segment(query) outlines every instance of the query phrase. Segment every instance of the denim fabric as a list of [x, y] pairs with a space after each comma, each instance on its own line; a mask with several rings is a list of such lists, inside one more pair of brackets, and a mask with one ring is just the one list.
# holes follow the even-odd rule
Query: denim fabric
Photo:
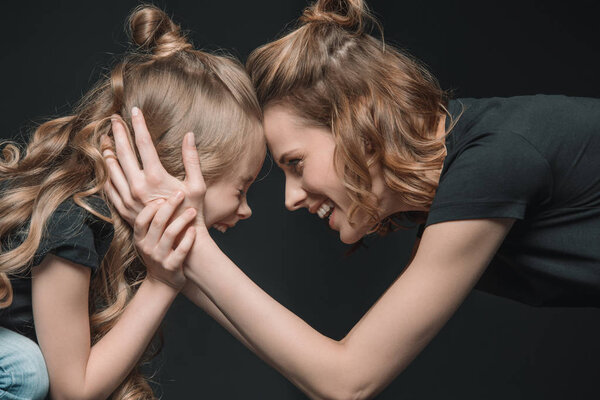
[[45, 362], [40, 349], [37, 344], [28, 338], [6, 328], [0, 327], [0, 400], [43, 400], [47, 396], [49, 385], [49, 380]]

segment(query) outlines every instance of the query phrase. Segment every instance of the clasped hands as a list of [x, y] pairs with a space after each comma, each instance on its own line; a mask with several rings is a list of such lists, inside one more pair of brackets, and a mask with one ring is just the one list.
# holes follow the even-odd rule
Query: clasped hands
[[189, 132], [185, 135], [182, 145], [182, 154], [186, 177], [183, 181], [172, 176], [162, 166], [148, 130], [141, 110], [132, 108], [132, 122], [136, 144], [142, 164], [141, 168], [130, 144], [124, 122], [117, 116], [111, 118], [113, 136], [117, 159], [112, 150], [112, 143], [106, 135], [102, 139], [103, 155], [107, 165], [110, 177], [106, 182], [104, 188], [106, 195], [119, 213], [134, 229], [134, 239], [136, 247], [147, 268], [147, 277], [164, 283], [177, 290], [181, 289], [185, 283], [182, 265], [195, 240], [197, 234], [207, 234], [203, 216], [203, 204], [206, 187], [201, 170], [193, 133]]

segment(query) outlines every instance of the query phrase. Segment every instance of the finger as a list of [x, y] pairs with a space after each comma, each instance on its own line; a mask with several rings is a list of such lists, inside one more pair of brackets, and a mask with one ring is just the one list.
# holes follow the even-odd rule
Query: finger
[[153, 219], [147, 234], [146, 240], [150, 243], [158, 243], [164, 232], [167, 224], [177, 207], [182, 201], [184, 196], [182, 192], [178, 191], [175, 196], [171, 196], [159, 209]]
[[112, 129], [118, 160], [122, 168], [128, 182], [134, 182], [137, 178], [138, 180], [141, 173], [137, 159], [128, 139], [129, 135], [128, 135], [122, 122], [121, 122], [116, 118], [111, 118]]
[[182, 147], [182, 154], [183, 162], [186, 174], [186, 180], [190, 186], [192, 192], [197, 191], [195, 192], [201, 191], [197, 194], [202, 194], [206, 187], [201, 170], [199, 158], [195, 142], [195, 137], [192, 132], [188, 132], [184, 139]]
[[133, 199], [128, 181], [123, 172], [121, 166], [114, 156], [111, 150], [104, 150], [103, 155], [109, 171], [110, 179], [119, 196], [126, 207], [132, 210], [140, 210], [143, 206], [143, 204]]
[[112, 141], [111, 140], [108, 136], [107, 134], [103, 134], [102, 136], [101, 134], [101, 150], [103, 151], [107, 149], [112, 149], [113, 147]]
[[117, 210], [117, 211], [126, 222], [130, 225], [132, 225], [135, 219], [135, 215], [125, 206], [118, 192], [114, 187], [111, 181], [108, 179], [104, 185], [104, 190], [109, 200]]
[[164, 200], [160, 199], [151, 203], [142, 210], [135, 219], [134, 228], [134, 239], [137, 243], [143, 240], [150, 245], [154, 245], [154, 242], [145, 240], [149, 229], [149, 227], [161, 205], [164, 203]]
[[134, 131], [136, 145], [142, 162], [142, 169], [149, 171], [151, 171], [162, 168], [162, 166], [148, 130], [142, 111], [138, 107], [133, 107], [131, 114], [132, 114], [132, 123]]
[[183, 233], [188, 225], [193, 221], [196, 214], [196, 210], [192, 208], [189, 208], [177, 218], [169, 224], [169, 225], [165, 230], [157, 246], [157, 253], [161, 255], [168, 256], [172, 249], [176, 239]]
[[167, 268], [173, 270], [181, 267], [183, 264], [189, 252], [193, 246], [195, 237], [196, 231], [194, 227], [189, 227], [187, 230], [185, 235], [175, 250], [171, 254], [168, 258], [166, 264]]

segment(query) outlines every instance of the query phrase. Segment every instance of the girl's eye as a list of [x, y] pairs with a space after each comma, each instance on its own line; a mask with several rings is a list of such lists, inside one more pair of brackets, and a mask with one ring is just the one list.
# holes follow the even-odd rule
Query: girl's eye
[[246, 193], [244, 189], [238, 189], [238, 197], [240, 198], [244, 197]]

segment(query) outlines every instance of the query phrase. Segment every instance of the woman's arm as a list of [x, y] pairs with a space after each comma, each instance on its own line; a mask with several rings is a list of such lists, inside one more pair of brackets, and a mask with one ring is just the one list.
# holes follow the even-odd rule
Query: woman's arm
[[[193, 242], [194, 230], [186, 230], [196, 213], [185, 213], [171, 223], [165, 231], [166, 222], [182, 199], [170, 199], [164, 206], [152, 205], [140, 214], [139, 222], [136, 226], [137, 234], [142, 236], [138, 243], [148, 251], [152, 247], [157, 252], [167, 249], [163, 259], [169, 267], [163, 271], [150, 271], [114, 327], [95, 345], [91, 347], [88, 299], [91, 269], [50, 254], [45, 257], [41, 264], [32, 270], [32, 294], [34, 318], [38, 340], [48, 367], [52, 399], [107, 399], [133, 368], [144, 351], [176, 295], [185, 282], [180, 267]], [[184, 231], [184, 236], [175, 250], [171, 250], [175, 236]], [[147, 231], [151, 221], [154, 232], [161, 233], [153, 240], [152, 233]]]
[[258, 353], [274, 365], [309, 396], [316, 399], [350, 399], [370, 398], [380, 391], [399, 373], [406, 367], [447, 321], [475, 284], [497, 250], [513, 223], [512, 219], [487, 219], [445, 222], [429, 226], [423, 236], [416, 257], [397, 280], [354, 327], [342, 341], [335, 341], [320, 334], [294, 314], [278, 303], [256, 285], [232, 262], [224, 255], [206, 232], [199, 230], [195, 243], [187, 259], [185, 271], [187, 277], [199, 286]]
[[[417, 253], [411, 263], [397, 280], [340, 342], [323, 336], [264, 292], [225, 256], [211, 239], [205, 227], [199, 225], [195, 243], [186, 261], [186, 274], [214, 304], [220, 311], [219, 321], [228, 321], [258, 355], [265, 359], [312, 398], [370, 398], [381, 390], [406, 367], [439, 330], [473, 287], [497, 250], [513, 223], [513, 219], [484, 219], [446, 222], [429, 226], [420, 241]], [[143, 163], [149, 165], [159, 163], [143, 121], [134, 121], [136, 141]], [[194, 177], [195, 186], [200, 187], [201, 174], [191, 151], [184, 150], [184, 165]], [[173, 179], [163, 171], [147, 173], [146, 181], [166, 182]], [[120, 147], [117, 140], [117, 155], [134, 159], [128, 144]], [[186, 159], [192, 160], [196, 170], [186, 164]], [[128, 163], [122, 163], [123, 169], [128, 170]], [[129, 185], [123, 176], [122, 186]]]

